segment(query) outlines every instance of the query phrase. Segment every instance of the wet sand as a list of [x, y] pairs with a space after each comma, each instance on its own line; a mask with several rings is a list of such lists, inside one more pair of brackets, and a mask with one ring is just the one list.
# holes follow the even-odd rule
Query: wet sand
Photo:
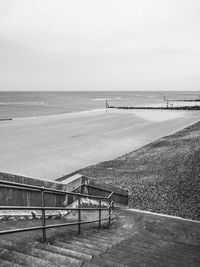
[[163, 136], [167, 135], [199, 120], [199, 111], [193, 111], [130, 111], [110, 110], [106, 113], [105, 110], [98, 110], [91, 112], [86, 112], [50, 117], [26, 119], [16, 119], [12, 121], [0, 121], [0, 146], [1, 150], [0, 157], [0, 171], [5, 172], [42, 179], [53, 180], [84, 167], [104, 161], [113, 159], [134, 150]]

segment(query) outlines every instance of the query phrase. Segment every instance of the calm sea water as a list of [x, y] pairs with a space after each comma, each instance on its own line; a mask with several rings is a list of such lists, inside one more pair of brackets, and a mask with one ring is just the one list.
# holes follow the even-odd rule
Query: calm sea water
[[6, 92], [0, 91], [0, 119], [44, 116], [56, 115], [74, 112], [78, 112], [91, 110], [105, 108], [105, 103], [107, 98], [109, 104], [121, 106], [126, 105], [132, 106], [135, 105], [141, 105], [158, 104], [163, 102], [163, 97], [166, 96], [170, 98], [199, 98], [199, 92], [161, 92], [141, 92], [137, 91], [131, 92], [127, 91], [97, 92], [39, 92], [35, 91], [31, 92]]

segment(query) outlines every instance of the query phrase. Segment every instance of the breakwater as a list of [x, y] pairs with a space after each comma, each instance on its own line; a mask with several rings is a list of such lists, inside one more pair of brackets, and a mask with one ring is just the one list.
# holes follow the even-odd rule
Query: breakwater
[[168, 99], [164, 98], [164, 101], [171, 102], [200, 102], [200, 99]]
[[0, 121], [11, 121], [13, 119], [11, 118], [0, 118]]
[[137, 109], [148, 110], [200, 110], [200, 106], [199, 105], [197, 106], [175, 106], [165, 107], [159, 106], [161, 107], [145, 106], [134, 106], [136, 107], [132, 106], [128, 107], [129, 106], [109, 106], [108, 104], [107, 108], [110, 109], [135, 109], [139, 110]]

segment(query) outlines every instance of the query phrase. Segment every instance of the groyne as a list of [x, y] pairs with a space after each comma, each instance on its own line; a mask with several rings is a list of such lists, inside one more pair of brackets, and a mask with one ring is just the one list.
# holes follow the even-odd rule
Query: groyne
[[196, 106], [169, 106], [164, 107], [160, 106], [161, 107], [147, 106], [134, 106], [136, 107], [132, 106], [107, 106], [108, 109], [132, 109], [136, 110], [140, 109], [145, 110], [200, 110], [200, 105]]
[[171, 102], [200, 102], [200, 99], [168, 99], [164, 98], [164, 101]]
[[0, 121], [10, 121], [14, 119], [11, 118], [0, 118]]

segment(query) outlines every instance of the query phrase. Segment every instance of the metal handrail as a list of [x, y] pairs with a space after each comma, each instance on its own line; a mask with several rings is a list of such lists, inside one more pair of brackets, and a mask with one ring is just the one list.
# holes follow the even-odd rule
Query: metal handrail
[[[42, 209], [47, 210], [79, 210], [79, 208], [75, 208], [61, 207], [46, 207], [34, 206], [36, 207], [32, 206], [0, 206], [0, 210], [44, 210]], [[99, 208], [91, 207], [93, 208], [85, 207], [87, 208], [83, 207], [80, 209], [85, 210], [99, 210]], [[109, 208], [110, 207], [107, 207], [103, 208], [100, 209], [104, 210], [108, 210]]]
[[[95, 185], [91, 183], [92, 184], [81, 184], [83, 185], [94, 188], [100, 189], [111, 193], [112, 191], [113, 190], [106, 189], [101, 187], [97, 185]], [[87, 178], [88, 178], [97, 182], [99, 182], [99, 179], [86, 175], [82, 175]], [[125, 194], [121, 193], [115, 191], [115, 194], [126, 197], [126, 196]], [[127, 192], [128, 192], [128, 190], [122, 189], [123, 190]], [[107, 184], [104, 182], [105, 185], [110, 185], [108, 184]]]
[[114, 192], [111, 192], [108, 197], [109, 198], [111, 198], [113, 196]]
[[[42, 230], [43, 230], [44, 227], [43, 226], [34, 226], [36, 227], [31, 227], [16, 229], [1, 231], [0, 230], [0, 235], [6, 234], [17, 233], [29, 231]], [[66, 226], [71, 226], [79, 224], [77, 222], [73, 222], [71, 223], [65, 223], [61, 224], [47, 225], [45, 227], [47, 229], [52, 228], [56, 228]], [[108, 216], [104, 218], [103, 217], [100, 221], [99, 219], [87, 221], [82, 221], [80, 222], [81, 226], [83, 224], [87, 224], [101, 221], [108, 220], [109, 216]]]
[[[99, 229], [101, 226], [101, 221], [108, 220], [109, 225], [111, 222], [111, 217], [114, 207], [114, 201], [112, 201], [113, 192], [107, 197], [89, 195], [78, 193], [69, 192], [42, 187], [22, 184], [13, 182], [9, 182], [0, 180], [0, 186], [4, 186], [18, 189], [26, 189], [29, 191], [37, 191], [41, 192], [41, 206], [0, 206], [0, 210], [42, 210], [42, 226], [30, 227], [18, 229], [6, 230], [0, 231], [0, 235], [7, 234], [23, 232], [30, 231], [38, 230], [42, 230], [42, 237], [43, 243], [46, 243], [46, 229], [67, 226], [74, 225], [78, 225], [78, 233], [82, 232], [81, 231], [81, 225], [90, 223], [99, 222]], [[78, 222], [67, 223], [50, 225], [46, 225], [46, 218], [45, 214], [46, 210], [74, 210], [78, 211]], [[62, 194], [69, 195], [78, 196], [78, 208], [58, 207], [45, 207], [45, 192], [50, 193]], [[92, 211], [99, 210], [99, 219], [86, 221], [81, 221], [81, 211], [86, 211], [88, 210]], [[81, 198], [86, 198], [99, 199], [99, 207], [95, 208], [93, 206], [92, 208], [86, 207], [81, 207]], [[105, 218], [101, 218], [101, 210], [109, 210], [109, 215]], [[102, 200], [108, 200], [110, 206], [106, 207], [102, 207]]]
[[[102, 190], [109, 193], [112, 193], [113, 191], [107, 189], [103, 189], [102, 187], [90, 184], [83, 184], [80, 186], [90, 187], [96, 189]], [[127, 197], [127, 195], [117, 192], [114, 192], [115, 194], [123, 197]]]

